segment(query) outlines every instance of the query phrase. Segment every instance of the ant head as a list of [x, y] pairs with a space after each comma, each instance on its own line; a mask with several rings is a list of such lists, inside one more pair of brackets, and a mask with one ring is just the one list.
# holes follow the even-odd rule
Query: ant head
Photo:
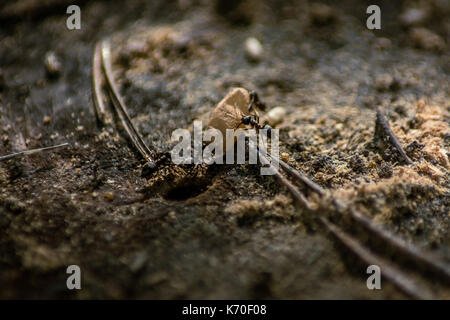
[[251, 109], [255, 106], [261, 110], [265, 110], [266, 108], [265, 104], [260, 100], [258, 94], [255, 92], [257, 91], [250, 90], [249, 93], [250, 100], [250, 104], [249, 109]]
[[241, 120], [244, 125], [246, 125], [250, 124], [251, 120], [252, 117], [249, 115], [245, 116], [243, 116]]

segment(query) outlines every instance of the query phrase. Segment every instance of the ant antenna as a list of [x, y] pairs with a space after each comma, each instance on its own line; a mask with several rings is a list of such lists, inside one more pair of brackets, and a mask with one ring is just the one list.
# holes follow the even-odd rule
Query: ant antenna
[[266, 108], [265, 104], [261, 102], [257, 93], [253, 90], [252, 90], [250, 91], [249, 92], [250, 102], [248, 108], [248, 112], [250, 112], [255, 109], [254, 108], [255, 106], [261, 109], [261, 110], [265, 110]]

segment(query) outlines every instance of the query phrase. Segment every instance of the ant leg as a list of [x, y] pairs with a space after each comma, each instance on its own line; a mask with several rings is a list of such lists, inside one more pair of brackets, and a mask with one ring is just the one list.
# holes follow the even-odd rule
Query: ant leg
[[259, 117], [256, 117], [258, 116], [253, 115], [250, 121], [250, 123], [252, 126], [254, 128], [258, 130], [262, 128], [260, 124], [259, 123]]
[[266, 129], [270, 139], [272, 136], [272, 132], [273, 128], [269, 125], [268, 126], [267, 124], [263, 126], [262, 129]]
[[261, 101], [258, 95], [255, 91], [252, 91], [251, 93], [253, 96], [253, 104], [259, 108], [259, 109], [264, 110], [266, 109], [266, 105]]

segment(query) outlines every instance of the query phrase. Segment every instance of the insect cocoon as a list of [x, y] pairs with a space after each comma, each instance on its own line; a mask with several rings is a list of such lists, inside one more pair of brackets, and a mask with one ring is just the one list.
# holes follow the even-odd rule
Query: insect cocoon
[[245, 127], [241, 122], [242, 117], [248, 114], [248, 110], [247, 110], [250, 100], [248, 91], [242, 88], [235, 88], [226, 95], [224, 99], [221, 100], [212, 112], [208, 125], [208, 127], [215, 128], [219, 130], [225, 137], [226, 133], [226, 129], [230, 129], [245, 128]]
[[226, 130], [229, 129], [233, 130], [244, 129], [247, 127], [242, 122], [242, 117], [249, 114], [248, 111], [248, 106], [250, 102], [250, 96], [248, 91], [243, 88], [234, 88], [219, 102], [212, 112], [208, 124], [208, 128], [214, 128], [220, 131], [224, 138], [224, 148], [226, 148]]

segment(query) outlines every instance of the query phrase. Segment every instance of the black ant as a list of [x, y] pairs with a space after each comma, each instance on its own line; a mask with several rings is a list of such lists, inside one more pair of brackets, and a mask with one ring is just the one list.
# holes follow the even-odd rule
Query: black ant
[[272, 129], [272, 127], [268, 125], [261, 126], [259, 122], [259, 116], [256, 109], [255, 110], [255, 106], [261, 108], [259, 109], [265, 110], [265, 106], [260, 100], [256, 92], [254, 91], [250, 91], [249, 94], [250, 98], [250, 102], [248, 107], [248, 111], [249, 113], [253, 112], [256, 114], [252, 115], [247, 115], [242, 117], [241, 119], [241, 123], [245, 125], [250, 125], [258, 130], [262, 129], [266, 129], [269, 133]]

